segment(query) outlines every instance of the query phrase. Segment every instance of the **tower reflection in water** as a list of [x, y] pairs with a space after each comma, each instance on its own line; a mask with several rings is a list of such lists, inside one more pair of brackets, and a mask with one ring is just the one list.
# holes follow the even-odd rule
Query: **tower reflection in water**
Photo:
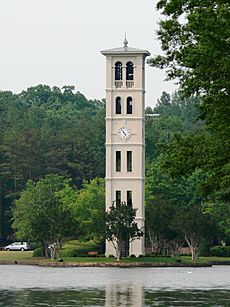
[[131, 307], [143, 307], [144, 305], [144, 290], [142, 285], [122, 284], [120, 285], [108, 285], [106, 286], [105, 299], [105, 306], [108, 307], [128, 306]]

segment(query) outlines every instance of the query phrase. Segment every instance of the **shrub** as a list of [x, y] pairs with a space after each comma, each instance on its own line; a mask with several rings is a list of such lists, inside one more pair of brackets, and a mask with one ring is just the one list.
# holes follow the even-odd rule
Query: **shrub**
[[155, 257], [155, 254], [151, 253], [146, 253], [145, 256], [147, 258]]
[[42, 248], [36, 248], [33, 252], [33, 257], [42, 257], [43, 256], [43, 252]]
[[111, 258], [115, 258], [114, 255], [110, 255], [107, 257]]
[[88, 252], [97, 251], [98, 253], [98, 246], [95, 242], [91, 241], [85, 242], [81, 242], [74, 240], [76, 241], [70, 241], [65, 244], [61, 250], [60, 255], [60, 257], [89, 257]]
[[213, 246], [211, 249], [211, 254], [212, 256], [223, 257], [230, 257], [230, 246]]
[[202, 242], [200, 249], [200, 256], [204, 256], [206, 257], [211, 255], [211, 249], [210, 251], [211, 247], [211, 242], [207, 241], [203, 241], [205, 242]]
[[99, 254], [95, 257], [102, 258], [106, 258], [106, 255], [104, 254]]
[[128, 257], [132, 258], [136, 258], [136, 255], [132, 254]]

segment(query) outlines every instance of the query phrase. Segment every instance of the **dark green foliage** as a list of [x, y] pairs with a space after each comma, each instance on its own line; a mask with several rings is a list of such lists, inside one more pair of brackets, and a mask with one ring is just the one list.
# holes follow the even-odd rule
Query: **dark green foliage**
[[[167, 255], [177, 255], [185, 240], [190, 247], [194, 260], [197, 258], [201, 244], [205, 239], [210, 240], [214, 237], [218, 237], [223, 238], [223, 234], [219, 236], [221, 226], [226, 233], [229, 229], [227, 216], [223, 214], [220, 220], [220, 213], [212, 210], [212, 202], [207, 202], [207, 197], [213, 196], [213, 173], [216, 171], [210, 167], [211, 161], [211, 150], [209, 146], [210, 134], [205, 129], [202, 121], [197, 121], [198, 108], [201, 102], [196, 98], [185, 98], [182, 93], [174, 95], [172, 99], [168, 94], [164, 93], [153, 111], [160, 115], [158, 118], [148, 119], [152, 125], [147, 126], [147, 136], [151, 133], [155, 138], [153, 142], [155, 147], [151, 159], [147, 155], [146, 188], [146, 231], [147, 237], [152, 248], [152, 252]], [[149, 143], [147, 138], [147, 150], [151, 140]], [[207, 203], [205, 210], [204, 203]], [[224, 210], [224, 206], [219, 210]], [[224, 229], [223, 225], [227, 225]]]
[[90, 257], [90, 255], [88, 255], [88, 252], [96, 251], [97, 253], [99, 250], [99, 245], [91, 241], [87, 242], [71, 241], [66, 244], [63, 247], [60, 253], [60, 256], [63, 257]]
[[61, 250], [60, 255], [62, 257], [88, 257], [88, 251], [90, 250], [86, 249], [85, 250], [83, 249], [80, 250], [77, 248], [73, 249], [71, 249]]
[[13, 227], [15, 230], [18, 238], [25, 238], [28, 240], [40, 242], [46, 257], [49, 255], [48, 248], [49, 244], [58, 243], [61, 247], [62, 240], [67, 236], [73, 235], [76, 228], [73, 222], [70, 208], [63, 203], [58, 196], [58, 192], [66, 188], [68, 189], [70, 185], [70, 181], [69, 180], [57, 175], [49, 175], [35, 183], [29, 179], [25, 190], [21, 192], [20, 197], [16, 202], [13, 208]]
[[[184, 97], [182, 93], [178, 92], [171, 96], [163, 91], [162, 95], [158, 101], [156, 107], [152, 111], [153, 113], [159, 115], [154, 117], [147, 117], [145, 125], [146, 125], [146, 158], [147, 162], [152, 161], [162, 153], [170, 149], [169, 145], [174, 137], [179, 135], [183, 135], [187, 133], [196, 133], [202, 126], [202, 122], [197, 120], [198, 112], [197, 107], [201, 101], [197, 98], [188, 98]], [[152, 113], [149, 110], [148, 113]]]
[[[171, 135], [169, 134], [162, 151], [158, 154], [156, 163], [158, 170], [174, 183], [175, 191], [179, 189], [178, 182], [185, 184], [184, 189], [195, 179], [194, 175], [200, 174], [197, 178], [196, 186], [193, 197], [190, 192], [184, 201], [178, 200], [181, 209], [185, 206], [183, 214], [176, 213], [174, 217], [179, 216], [177, 222], [182, 223], [178, 230], [188, 230], [189, 222], [182, 222], [183, 218], [187, 216], [187, 220], [197, 219], [204, 226], [203, 233], [210, 241], [213, 231], [219, 240], [229, 240], [229, 197], [230, 169], [229, 165], [230, 157], [230, 105], [229, 101], [230, 93], [230, 2], [225, 0], [219, 1], [209, 0], [205, 1], [197, 0], [162, 0], [157, 2], [157, 7], [164, 16], [160, 22], [158, 34], [164, 54], [155, 56], [148, 62], [153, 66], [167, 69], [168, 79], [177, 79], [185, 96], [189, 97], [198, 96], [201, 100], [196, 104], [198, 112], [196, 117], [190, 117], [190, 123], [198, 117], [204, 121], [203, 125], [194, 126], [195, 130], [190, 126], [188, 130], [181, 130], [178, 125]], [[165, 93], [161, 99], [161, 104], [156, 107], [156, 112], [167, 114], [167, 111], [180, 116], [176, 109], [171, 108], [170, 96]], [[194, 228], [199, 232], [200, 226], [194, 222]], [[210, 234], [206, 233], [209, 222]], [[167, 195], [165, 202], [171, 202]], [[156, 202], [160, 201], [157, 196]]]
[[200, 253], [200, 256], [208, 257], [211, 256], [211, 249], [212, 243], [211, 241], [207, 239], [208, 240], [204, 240], [201, 244], [200, 251], [199, 255]]
[[137, 209], [135, 209], [131, 206], [126, 204], [125, 202], [120, 202], [122, 203], [115, 206], [114, 203], [106, 213], [105, 220], [106, 224], [105, 229], [105, 235], [107, 240], [114, 246], [116, 253], [116, 258], [119, 260], [121, 256], [121, 251], [124, 246], [130, 242], [143, 236], [143, 230], [139, 229], [135, 220], [136, 213]]
[[213, 246], [211, 249], [211, 254], [212, 256], [223, 257], [230, 257], [230, 246]]
[[40, 257], [44, 256], [43, 251], [43, 249], [41, 248], [35, 248], [37, 249], [33, 250], [33, 257]]
[[80, 188], [82, 184], [83, 180], [88, 180], [97, 176], [104, 177], [104, 102], [87, 100], [80, 92], [74, 92], [74, 88], [70, 86], [64, 86], [61, 90], [57, 87], [50, 88], [47, 84], [29, 88], [16, 96], [10, 92], [0, 92], [0, 214], [1, 218], [0, 231], [0, 237], [5, 236], [10, 234], [10, 213], [13, 200], [18, 197], [19, 193], [25, 186], [28, 179], [36, 180], [48, 174], [53, 173], [65, 176], [71, 178], [75, 186]]
[[[157, 8], [161, 11], [165, 18], [161, 19], [158, 35], [164, 54], [156, 56], [149, 61], [151, 65], [162, 68], [167, 68], [168, 79], [178, 79], [182, 89], [186, 95], [198, 95], [202, 98], [199, 108], [199, 117], [205, 121], [205, 132], [199, 133], [200, 137], [193, 134], [183, 139], [182, 157], [183, 161], [187, 161], [185, 168], [181, 171], [186, 172], [189, 162], [191, 161], [189, 172], [193, 171], [202, 164], [204, 168], [212, 172], [205, 193], [209, 194], [211, 190], [228, 189], [230, 181], [230, 169], [229, 165], [230, 155], [230, 127], [229, 123], [230, 115], [230, 105], [229, 101], [230, 93], [230, 2], [225, 0], [219, 1], [209, 0], [205, 1], [195, 0], [166, 0], [157, 2]], [[191, 140], [190, 153], [194, 153], [190, 160], [186, 150]], [[180, 140], [175, 139], [174, 142], [177, 147], [174, 151], [174, 155], [180, 146]], [[178, 174], [181, 169], [177, 164], [174, 168]], [[202, 158], [198, 157], [196, 166], [195, 159], [200, 153]], [[167, 96], [164, 100], [167, 107]], [[170, 158], [166, 162], [171, 165]]]

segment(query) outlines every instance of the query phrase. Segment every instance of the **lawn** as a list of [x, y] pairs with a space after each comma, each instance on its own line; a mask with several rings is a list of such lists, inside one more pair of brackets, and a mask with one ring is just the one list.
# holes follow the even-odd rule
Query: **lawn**
[[32, 251], [0, 251], [0, 261], [8, 261], [25, 260], [32, 259]]
[[[175, 258], [169, 257], [160, 257], [154, 257], [128, 258], [124, 258], [120, 261], [128, 263], [136, 262], [141, 263], [176, 263], [177, 259], [181, 259], [182, 263], [191, 263], [191, 257], [187, 256], [183, 256]], [[32, 258], [32, 251], [0, 251], [0, 261], [8, 261], [27, 260], [31, 260], [31, 261], [40, 259], [41, 260], [45, 258]], [[115, 258], [95, 257], [63, 257], [64, 262], [79, 262], [83, 263], [90, 262], [105, 263], [117, 261]], [[215, 261], [230, 261], [230, 257], [199, 257], [197, 263], [205, 263]], [[48, 261], [53, 261], [52, 259]]]

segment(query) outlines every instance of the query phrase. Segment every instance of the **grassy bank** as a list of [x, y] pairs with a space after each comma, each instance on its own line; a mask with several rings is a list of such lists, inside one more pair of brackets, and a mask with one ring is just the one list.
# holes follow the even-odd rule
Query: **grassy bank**
[[33, 259], [32, 254], [34, 253], [31, 251], [0, 251], [0, 261], [9, 261], [24, 260]]
[[[38, 257], [34, 258], [31, 251], [23, 251], [25, 252], [17, 251], [0, 251], [0, 262], [15, 261], [21, 261], [23, 260], [33, 262], [40, 260], [42, 261], [53, 262], [53, 260], [46, 260], [42, 257]], [[125, 258], [120, 261], [128, 263], [177, 263], [179, 258], [183, 264], [189, 263], [188, 264], [192, 263], [191, 257], [187, 256], [181, 256], [180, 258], [164, 257], [152, 257], [130, 258]], [[64, 262], [77, 263], [107, 263], [117, 261], [113, 258], [97, 257], [63, 257]], [[217, 262], [230, 261], [230, 257], [200, 257], [197, 262], [201, 264], [211, 262]]]

